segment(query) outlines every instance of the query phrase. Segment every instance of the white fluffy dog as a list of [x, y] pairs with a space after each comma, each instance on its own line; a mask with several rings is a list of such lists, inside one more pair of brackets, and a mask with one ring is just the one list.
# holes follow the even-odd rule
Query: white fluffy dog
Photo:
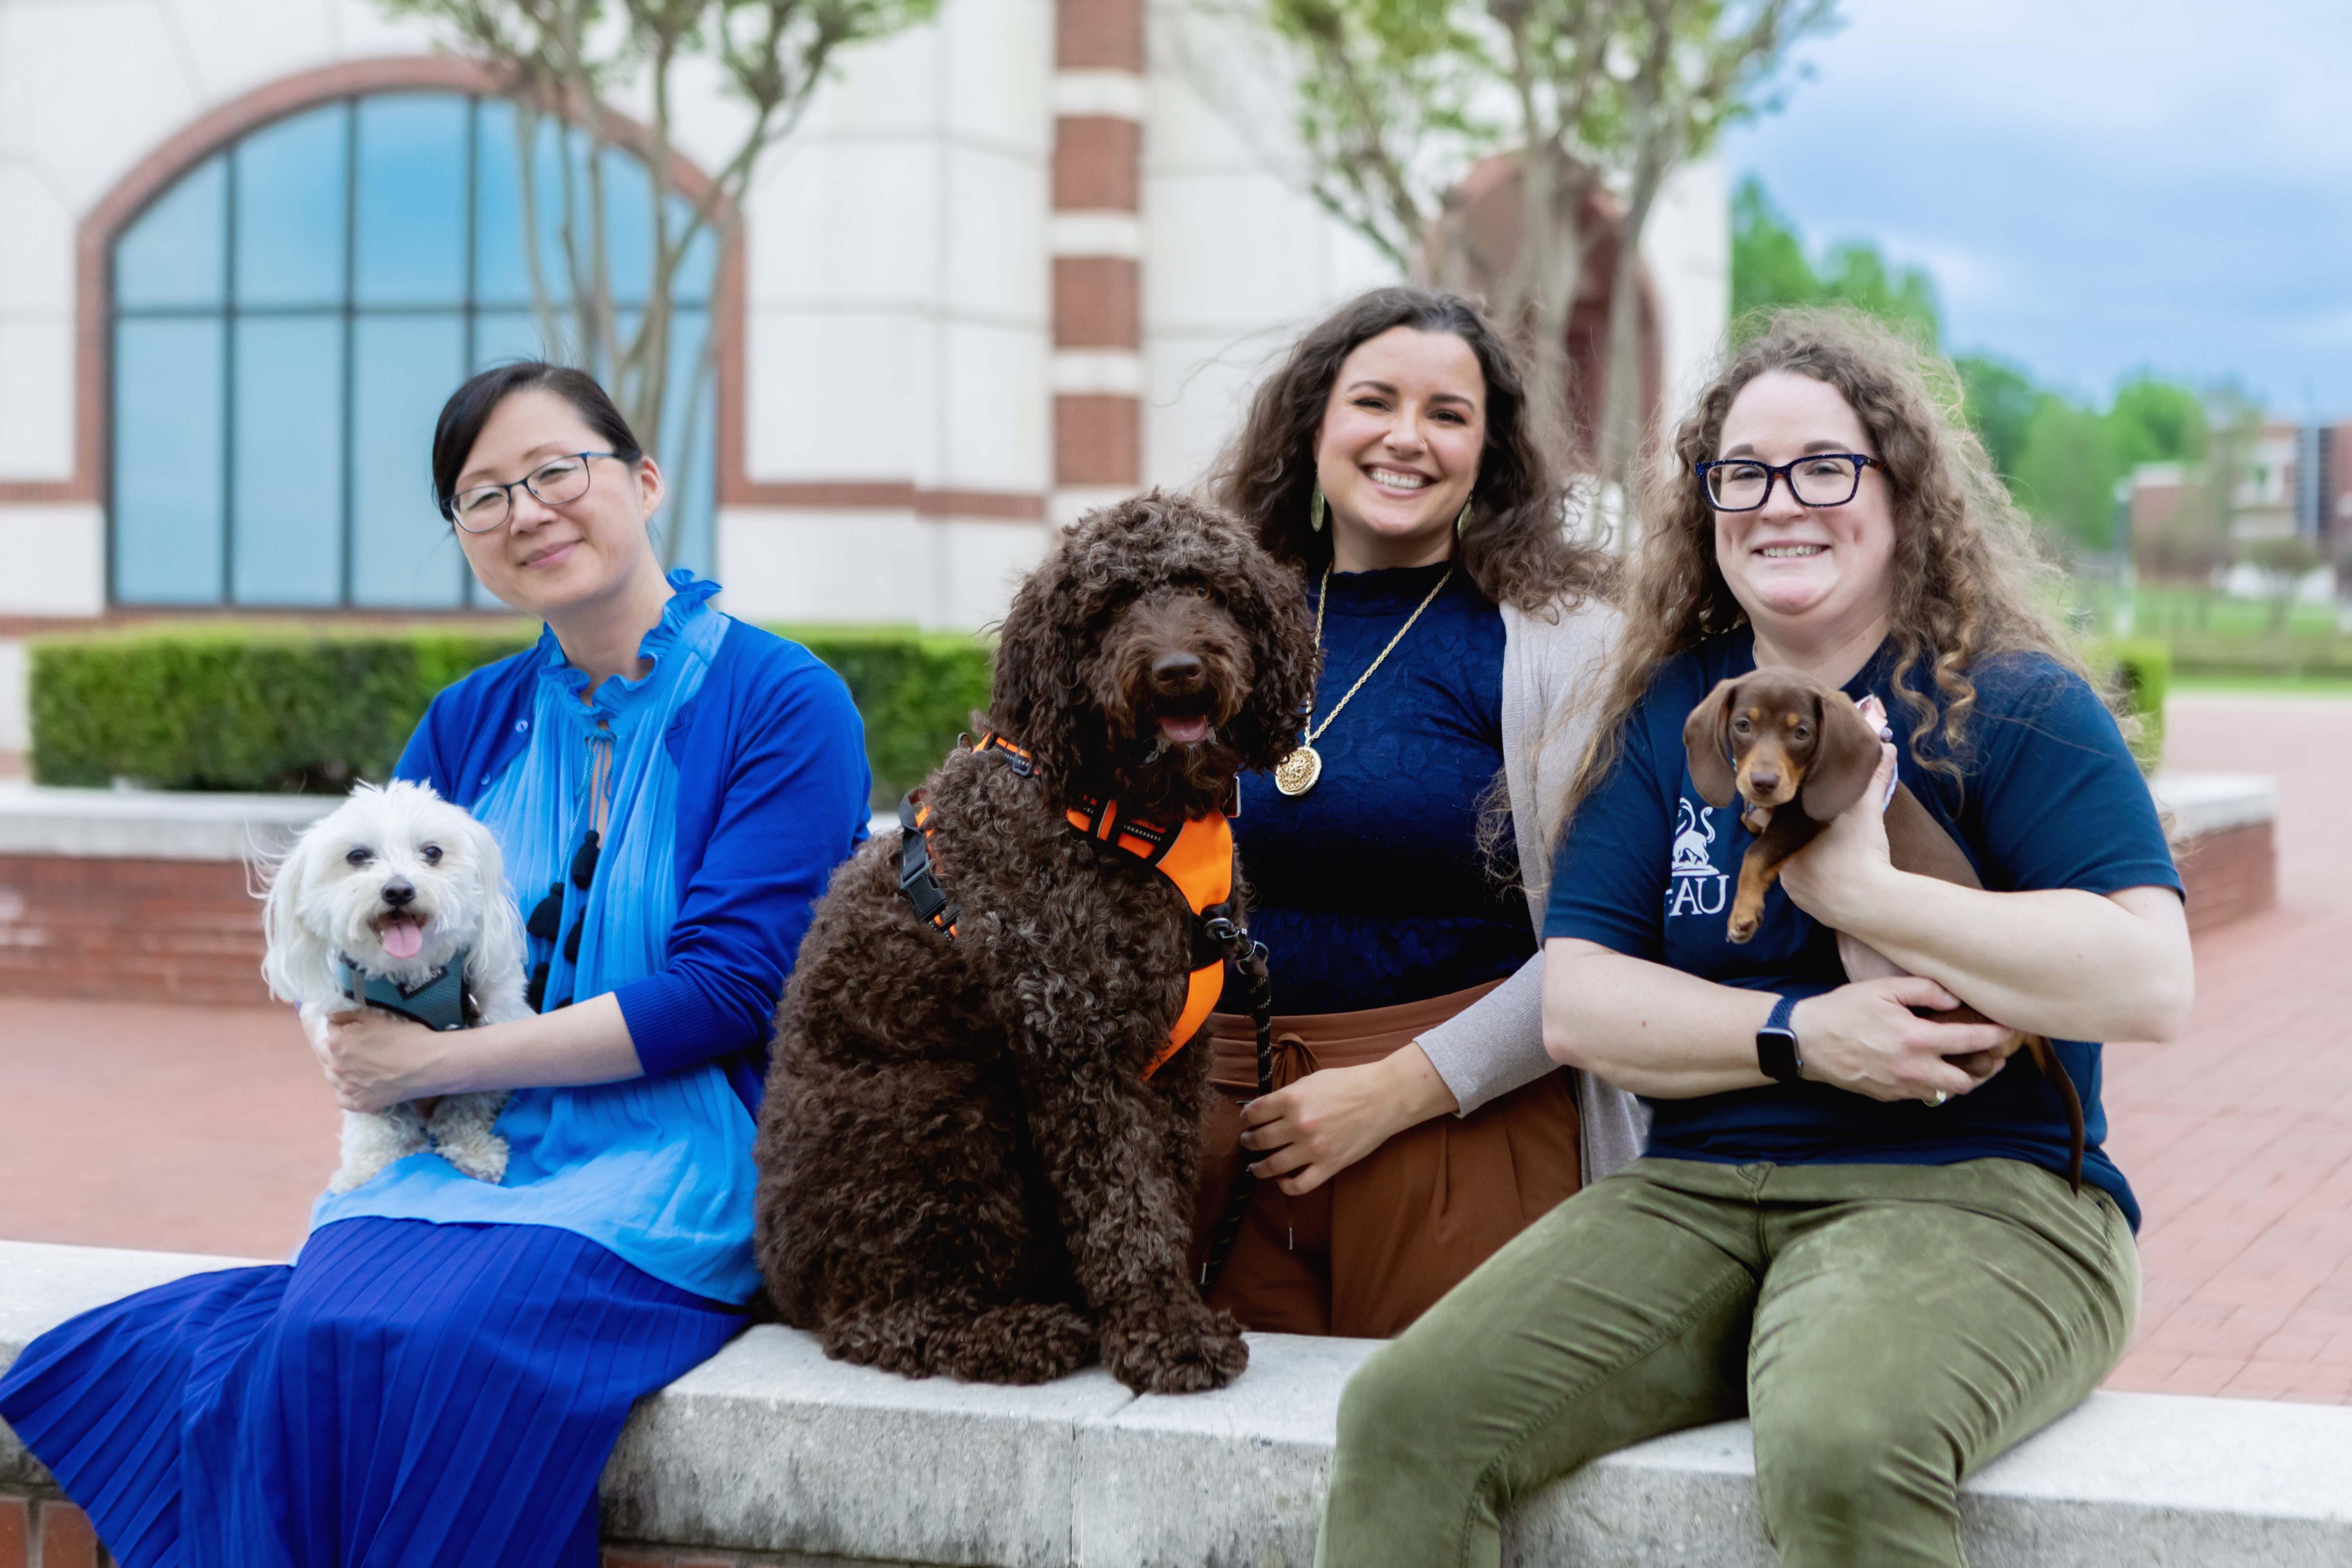
[[[264, 976], [275, 996], [300, 1004], [302, 1020], [314, 1039], [324, 1018], [367, 1002], [442, 1029], [525, 1017], [522, 926], [504, 879], [501, 852], [489, 832], [463, 809], [442, 801], [429, 786], [397, 781], [382, 788], [362, 784], [341, 807], [308, 828], [278, 868], [266, 894]], [[503, 1179], [509, 1150], [493, 1127], [507, 1094], [478, 1091], [404, 1103], [380, 1113], [346, 1112], [341, 1124], [341, 1163], [329, 1190], [348, 1192], [409, 1153], [434, 1149], [458, 1170], [489, 1183]]]

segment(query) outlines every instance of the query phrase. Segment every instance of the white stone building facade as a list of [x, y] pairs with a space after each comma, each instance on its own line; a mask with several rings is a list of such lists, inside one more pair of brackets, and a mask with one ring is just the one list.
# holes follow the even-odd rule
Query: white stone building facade
[[[945, 0], [936, 22], [848, 56], [801, 128], [766, 163], [707, 306], [720, 348], [702, 550], [734, 613], [764, 620], [982, 625], [1057, 524], [1139, 486], [1196, 479], [1289, 336], [1335, 302], [1392, 276], [1379, 256], [1286, 183], [1160, 49], [1141, 0]], [[391, 21], [373, 0], [0, 0], [0, 754], [25, 750], [24, 642], [40, 633], [170, 615], [351, 615], [467, 607], [466, 599], [372, 595], [388, 550], [442, 584], [457, 560], [427, 493], [425, 442], [368, 455], [383, 435], [342, 436], [339, 503], [320, 500], [315, 518], [277, 476], [393, 381], [349, 346], [368, 337], [369, 205], [353, 194], [341, 298], [301, 307], [270, 341], [341, 348], [341, 395], [276, 409], [211, 389], [211, 374], [122, 375], [141, 353], [134, 280], [216, 265], [158, 217], [136, 268], [121, 254], [138, 224], [229, 149], [306, 113], [361, 167], [378, 100], [458, 106], [487, 85], [420, 23]], [[1706, 163], [1683, 172], [1654, 216], [1643, 245], [1669, 406], [1717, 350], [1727, 303], [1727, 233], [1721, 171]], [[290, 602], [215, 548], [179, 603], [154, 603], [163, 514], [130, 516], [132, 500], [195, 471], [208, 507], [213, 446], [255, 476], [220, 505], [235, 515], [271, 482], [283, 517], [241, 547], [283, 563], [313, 523], [347, 562]], [[418, 326], [374, 321], [386, 342], [461, 333], [478, 364], [499, 341], [467, 263], [467, 300]], [[715, 90], [690, 95], [677, 128], [684, 161], [707, 166], [730, 146], [737, 111]], [[239, 281], [193, 332], [237, 334]], [[266, 258], [267, 213], [230, 222]], [[212, 421], [175, 447], [167, 426], [189, 409]], [[1288, 107], [1270, 101], [1263, 123], [1278, 136]], [[417, 428], [413, 407], [383, 429]]]

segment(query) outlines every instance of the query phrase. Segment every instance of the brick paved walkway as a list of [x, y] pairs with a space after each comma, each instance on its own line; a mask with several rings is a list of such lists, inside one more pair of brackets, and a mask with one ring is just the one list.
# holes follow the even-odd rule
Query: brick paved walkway
[[2136, 1344], [2110, 1382], [2118, 1388], [2352, 1404], [2352, 1022], [2343, 994], [2352, 944], [2352, 817], [2332, 814], [2352, 773], [2352, 701], [2213, 696], [2175, 697], [2168, 712], [2168, 762], [2175, 767], [2271, 773], [2282, 781], [2279, 907], [2208, 933], [2198, 943], [2199, 996], [2188, 1037], [2168, 1047], [2111, 1047], [2105, 1096], [2113, 1126], [2108, 1147], [2142, 1199], [2144, 1296]]
[[[2174, 766], [2276, 773], [2283, 784], [2280, 908], [2208, 934], [2198, 942], [2200, 994], [2189, 1037], [2169, 1047], [2116, 1046], [2108, 1052], [2109, 1146], [2142, 1196], [2145, 1294], [2137, 1343], [2111, 1382], [2121, 1388], [2352, 1403], [2352, 1024], [2336, 994], [2352, 947], [2352, 816], [2327, 815], [2352, 775], [2352, 702], [2189, 696], [2174, 700], [2169, 755]], [[280, 1010], [189, 1009], [0, 998], [0, 1237], [265, 1257], [287, 1255], [302, 1235], [309, 1204], [335, 1162], [335, 1110], [290, 1017]]]

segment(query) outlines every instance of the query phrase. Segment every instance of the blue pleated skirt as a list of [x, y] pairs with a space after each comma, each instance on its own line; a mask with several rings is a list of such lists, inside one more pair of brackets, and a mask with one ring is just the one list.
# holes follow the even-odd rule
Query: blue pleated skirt
[[598, 1556], [595, 1485], [633, 1403], [708, 1358], [745, 1325], [745, 1313], [660, 1282], [583, 1237], [549, 1227], [353, 1218], [314, 1231], [294, 1264], [196, 1275], [80, 1315], [36, 1340], [0, 1380], [0, 1415], [89, 1517], [124, 1568], [594, 1568]]

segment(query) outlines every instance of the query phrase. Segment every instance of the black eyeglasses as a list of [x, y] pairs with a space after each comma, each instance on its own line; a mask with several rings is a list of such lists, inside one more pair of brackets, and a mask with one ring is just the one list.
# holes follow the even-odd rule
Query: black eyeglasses
[[590, 451], [566, 455], [546, 462], [520, 480], [476, 487], [457, 493], [445, 509], [445, 513], [458, 529], [470, 533], [485, 533], [505, 525], [511, 514], [511, 491], [519, 485], [549, 507], [578, 500], [590, 487], [589, 458], [615, 458], [615, 453]]
[[1733, 512], [1759, 510], [1768, 503], [1775, 479], [1785, 479], [1797, 503], [1809, 507], [1835, 507], [1850, 501], [1857, 492], [1863, 469], [1883, 465], [1878, 459], [1856, 453], [1814, 453], [1776, 466], [1753, 459], [1723, 459], [1702, 461], [1694, 466], [1716, 510]]
[[[550, 892], [535, 907], [525, 923], [530, 936], [552, 943], [560, 934], [564, 886], [559, 881], [551, 885]], [[584, 894], [590, 890], [600, 857], [600, 832], [593, 828], [587, 830], [570, 864], [569, 878], [573, 887]], [[541, 960], [533, 969], [527, 986], [526, 1002], [533, 1012], [546, 1011], [542, 1005], [551, 969], [551, 960]], [[576, 964], [585, 923], [585, 900], [562, 948], [567, 963]], [[555, 1005], [559, 1008], [570, 1005], [570, 996]]]

